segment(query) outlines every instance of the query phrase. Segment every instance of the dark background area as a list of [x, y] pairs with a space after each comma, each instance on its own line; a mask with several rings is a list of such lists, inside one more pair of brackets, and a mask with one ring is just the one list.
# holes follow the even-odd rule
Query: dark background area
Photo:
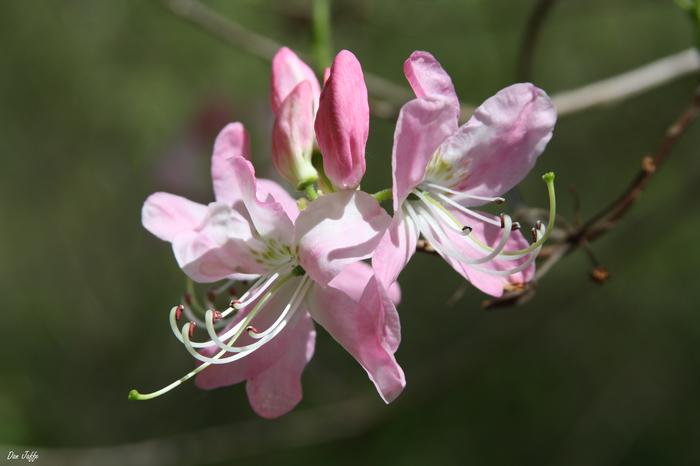
[[[270, 163], [269, 64], [237, 50], [168, 12], [156, 1], [22, 1], [0, 3], [0, 297], [0, 428], [1, 460], [8, 450], [38, 449], [38, 464], [223, 464], [245, 458], [261, 465], [358, 464], [407, 465], [700, 465], [700, 315], [698, 311], [698, 192], [700, 128], [691, 127], [666, 165], [621, 226], [592, 246], [612, 275], [603, 287], [589, 281], [589, 260], [579, 251], [563, 261], [540, 285], [536, 297], [522, 307], [486, 312], [479, 307], [485, 296], [470, 288], [454, 306], [445, 304], [462, 281], [442, 260], [418, 254], [401, 277], [403, 342], [397, 356], [407, 374], [408, 386], [397, 402], [385, 407], [359, 366], [321, 329], [314, 358], [304, 373], [304, 399], [294, 412], [277, 421], [260, 420], [250, 411], [242, 384], [205, 393], [190, 383], [150, 403], [127, 401], [128, 389], [153, 390], [183, 375], [194, 364], [169, 330], [166, 314], [184, 290], [184, 280], [168, 247], [140, 227], [140, 208], [148, 193], [165, 189], [205, 203], [210, 200], [209, 159], [214, 136], [227, 121], [243, 121], [252, 134], [253, 155], [259, 173], [274, 177]], [[404, 86], [401, 64], [413, 49], [434, 52], [451, 75], [462, 101], [476, 104], [514, 81], [519, 44], [532, 2], [523, 0], [405, 1], [336, 0], [333, 5], [333, 47], [353, 50], [366, 69]], [[689, 76], [622, 103], [561, 117], [549, 147], [520, 189], [525, 203], [545, 206], [546, 196], [539, 174], [556, 171], [561, 214], [572, 217], [571, 185], [579, 191], [585, 218], [620, 193], [691, 95], [696, 79]], [[535, 55], [533, 81], [551, 94], [619, 73], [691, 46], [693, 26], [671, 0], [560, 0], [545, 25]], [[308, 1], [206, 1], [208, 5], [250, 28], [307, 54], [311, 48]], [[370, 192], [389, 187], [392, 120], [372, 118], [367, 156], [368, 172], [362, 187]]]

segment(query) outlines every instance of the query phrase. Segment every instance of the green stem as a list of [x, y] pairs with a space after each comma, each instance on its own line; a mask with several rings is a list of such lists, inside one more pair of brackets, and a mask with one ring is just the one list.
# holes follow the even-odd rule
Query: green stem
[[313, 185], [308, 185], [305, 189], [306, 195], [309, 200], [312, 201], [318, 198], [318, 195]]
[[312, 7], [313, 35], [313, 45], [316, 64], [319, 70], [322, 71], [331, 64], [331, 35], [330, 0], [313, 0]]
[[393, 192], [391, 188], [387, 188], [379, 191], [371, 195], [379, 202], [383, 201], [392, 199], [393, 195]]

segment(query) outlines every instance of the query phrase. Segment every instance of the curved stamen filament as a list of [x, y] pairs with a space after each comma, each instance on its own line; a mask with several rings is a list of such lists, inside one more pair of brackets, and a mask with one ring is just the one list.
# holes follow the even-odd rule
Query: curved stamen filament
[[465, 207], [460, 204], [452, 199], [442, 194], [438, 193], [437, 196], [439, 199], [451, 205], [455, 208], [466, 214], [471, 216], [477, 219], [496, 226], [500, 226], [500, 222], [494, 219], [488, 217], [480, 213]]
[[[501, 236], [495, 248], [490, 251], [486, 250], [486, 255], [478, 258], [469, 258], [459, 251], [455, 249], [454, 251], [457, 255], [456, 259], [466, 264], [473, 265], [486, 263], [498, 257], [504, 249], [512, 233], [512, 220], [510, 216], [504, 214], [503, 219], [503, 226]], [[436, 234], [446, 235], [444, 227], [454, 229], [452, 225], [440, 218], [441, 212], [437, 212], [438, 214], [437, 218], [431, 214], [431, 212], [422, 208], [419, 214], [417, 213], [423, 222], [427, 224]], [[472, 235], [461, 236], [473, 246], [480, 246], [473, 241]], [[455, 232], [461, 233], [461, 229], [455, 229]], [[433, 207], [426, 203], [429, 208]]]
[[502, 203], [505, 202], [505, 198], [501, 197], [494, 197], [480, 196], [466, 193], [447, 188], [438, 184], [432, 183], [422, 183], [422, 186], [446, 192], [453, 195], [453, 199], [473, 199], [488, 202]]
[[287, 316], [289, 314], [293, 312], [303, 299], [306, 292], [310, 286], [311, 281], [308, 276], [304, 276], [294, 292], [290, 300], [273, 324], [268, 327], [265, 331], [259, 332], [252, 330], [248, 332], [249, 336], [254, 339], [260, 339], [270, 334]]

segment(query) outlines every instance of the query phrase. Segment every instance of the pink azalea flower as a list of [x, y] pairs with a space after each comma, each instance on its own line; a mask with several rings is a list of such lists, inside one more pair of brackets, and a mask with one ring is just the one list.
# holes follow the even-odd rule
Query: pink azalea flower
[[394, 218], [372, 261], [378, 277], [385, 284], [394, 282], [415, 251], [418, 239], [421, 234], [453, 268], [479, 289], [494, 296], [501, 296], [506, 285], [530, 281], [534, 272], [534, 259], [552, 226], [554, 205], [553, 192], [553, 175], [545, 175], [550, 195], [550, 223], [546, 230], [540, 225], [533, 230], [535, 241], [529, 245], [508, 214], [496, 217], [473, 208], [489, 202], [503, 202], [501, 195], [519, 183], [531, 169], [551, 138], [556, 119], [555, 109], [545, 92], [531, 84], [516, 84], [503, 89], [483, 103], [464, 126], [458, 127], [460, 105], [450, 77], [430, 53], [416, 51], [404, 62], [404, 73], [417, 97], [402, 107], [396, 126], [392, 156]]
[[[251, 406], [262, 417], [276, 417], [288, 412], [301, 400], [301, 374], [313, 353], [315, 338], [313, 320], [320, 324], [362, 365], [384, 400], [388, 403], [397, 397], [405, 385], [404, 374], [393, 356], [400, 341], [400, 326], [394, 303], [399, 298], [396, 286], [384, 287], [374, 276], [370, 267], [360, 261], [372, 254], [391, 219], [370, 195], [353, 190], [323, 195], [300, 213], [292, 199], [272, 182], [256, 179], [252, 164], [247, 159], [247, 137], [241, 126], [233, 124], [226, 128], [217, 140], [212, 161], [212, 173], [216, 202], [204, 206], [174, 195], [158, 193], [148, 198], [143, 209], [143, 225], [159, 238], [172, 242], [178, 264], [195, 281], [210, 282], [233, 277], [259, 277], [246, 293], [222, 312], [208, 311], [204, 319], [209, 340], [193, 342], [194, 326], [191, 322], [177, 329], [183, 308], [176, 306], [170, 312], [170, 322], [175, 334], [200, 365], [181, 379], [158, 391], [144, 395], [132, 390], [130, 398], [149, 399], [166, 392], [199, 373], [196, 384], [203, 388], [213, 388], [245, 381]], [[217, 325], [225, 321], [225, 329], [217, 332]]]

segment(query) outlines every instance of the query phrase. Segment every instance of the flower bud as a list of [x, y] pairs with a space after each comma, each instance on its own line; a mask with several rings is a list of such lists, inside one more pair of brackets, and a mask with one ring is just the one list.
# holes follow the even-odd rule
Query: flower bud
[[312, 86], [310, 82], [305, 80], [299, 83], [283, 101], [280, 105], [273, 129], [272, 146], [273, 163], [279, 174], [299, 190], [301, 190], [318, 179], [318, 174], [311, 162], [314, 138], [313, 126], [314, 116], [314, 104]]
[[345, 190], [355, 189], [360, 183], [365, 171], [365, 149], [369, 128], [369, 108], [366, 85], [360, 63], [350, 51], [342, 50], [335, 58], [328, 78], [322, 91], [315, 126], [316, 137], [323, 157], [324, 171], [335, 187]]
[[282, 47], [275, 55], [272, 62], [271, 91], [271, 104], [273, 113], [278, 117], [281, 105], [287, 97], [298, 84], [303, 81], [308, 81], [310, 85], [314, 104], [313, 109], [314, 113], [318, 107], [320, 91], [320, 85], [312, 69], [297, 56], [293, 51], [286, 47]]

